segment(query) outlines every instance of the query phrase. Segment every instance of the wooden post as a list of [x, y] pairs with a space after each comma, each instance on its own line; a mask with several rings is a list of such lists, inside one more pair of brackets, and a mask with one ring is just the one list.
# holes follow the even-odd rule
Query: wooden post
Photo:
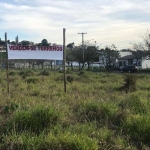
[[65, 34], [66, 30], [67, 29], [63, 28], [63, 65], [64, 79], [64, 91], [66, 94], [66, 56], [65, 43]]
[[1, 70], [3, 68], [2, 61], [2, 48], [1, 51]]
[[54, 60], [54, 74], [55, 76], [56, 68], [56, 60]]
[[9, 96], [10, 90], [9, 85], [10, 87], [9, 82], [9, 62], [8, 55], [7, 42], [7, 33], [5, 33], [5, 37], [6, 49], [7, 59], [6, 57], [7, 61], [6, 69], [8, 70], [6, 70], [7, 74], [7, 93]]

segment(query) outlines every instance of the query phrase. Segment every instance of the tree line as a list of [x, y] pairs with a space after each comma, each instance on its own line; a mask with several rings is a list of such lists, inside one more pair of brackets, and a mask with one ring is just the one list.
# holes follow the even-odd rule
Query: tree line
[[[73, 43], [69, 43], [66, 47], [66, 62], [70, 65], [72, 70], [73, 70], [73, 61], [78, 62], [79, 66], [79, 69], [84, 69], [85, 65], [87, 65], [87, 69], [89, 69], [91, 64], [94, 62], [99, 62], [99, 58], [101, 58], [101, 62], [103, 63], [104, 67], [108, 69], [111, 65], [112, 68], [115, 64], [117, 59], [120, 57], [119, 52], [114, 44], [113, 44], [110, 46], [106, 46], [105, 48], [99, 49], [94, 45], [88, 44], [90, 43], [85, 43], [84, 45], [74, 46], [74, 41]], [[143, 42], [137, 43], [131, 43], [133, 49], [129, 51], [131, 51], [133, 56], [135, 56], [137, 63], [139, 58], [146, 56], [150, 54], [150, 35], [148, 31], [148, 29], [146, 33], [143, 37], [142, 36]], [[55, 43], [51, 44], [50, 42], [49, 44], [47, 39], [43, 39], [41, 42], [36, 44], [38, 46], [45, 46], [58, 45]], [[36, 64], [41, 65], [42, 65], [42, 69], [44, 66], [44, 61], [46, 60], [28, 60], [29, 64], [34, 64], [32, 63], [36, 61]], [[20, 44], [21, 42], [21, 45], [26, 46], [30, 45], [32, 43], [29, 41], [24, 40], [19, 43]], [[14, 45], [19, 44], [14, 41], [10, 42], [10, 41], [7, 42]], [[47, 60], [49, 61], [51, 65], [51, 68], [52, 70], [52, 66], [53, 60]], [[0, 43], [1, 45], [1, 40]]]

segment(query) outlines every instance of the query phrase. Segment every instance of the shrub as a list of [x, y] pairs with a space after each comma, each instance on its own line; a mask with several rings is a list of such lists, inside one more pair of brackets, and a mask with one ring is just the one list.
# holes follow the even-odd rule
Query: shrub
[[60, 76], [59, 76], [54, 80], [59, 81], [63, 81], [64, 80], [64, 76], [62, 75]]
[[86, 73], [84, 71], [80, 71], [78, 74], [78, 75], [82, 75]]
[[125, 90], [127, 92], [125, 93], [130, 92], [134, 92], [137, 88], [136, 82], [137, 80], [137, 76], [132, 74], [126, 74], [124, 77], [124, 82], [125, 82], [123, 86], [122, 85], [121, 90]]
[[12, 71], [8, 73], [10, 74], [8, 75], [12, 76], [16, 75], [16, 72]]
[[25, 79], [27, 77], [34, 75], [33, 71], [31, 70], [25, 70], [27, 71], [23, 71], [19, 72], [19, 75], [23, 78], [21, 79]]
[[68, 82], [72, 83], [73, 81], [73, 76], [72, 78], [69, 74], [69, 76], [66, 77], [68, 78], [66, 78]]
[[26, 82], [30, 84], [31, 83], [35, 84], [35, 83], [39, 82], [39, 78], [35, 77], [30, 77], [26, 79]]
[[72, 71], [70, 70], [66, 70], [66, 74], [72, 74]]
[[41, 72], [40, 73], [39, 75], [45, 76], [49, 76], [50, 73], [47, 71], [45, 70]]
[[20, 71], [19, 74], [21, 76], [25, 74], [25, 71]]
[[11, 102], [9, 105], [5, 106], [5, 107], [3, 111], [5, 114], [11, 113], [15, 111], [19, 106], [17, 103]]

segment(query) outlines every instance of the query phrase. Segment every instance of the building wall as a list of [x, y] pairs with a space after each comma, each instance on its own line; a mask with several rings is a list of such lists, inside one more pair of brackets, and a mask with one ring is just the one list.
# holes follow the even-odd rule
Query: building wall
[[123, 57], [128, 55], [132, 55], [132, 52], [126, 51], [119, 51], [120, 57]]
[[143, 59], [142, 62], [142, 69], [150, 68], [150, 60], [148, 59]]

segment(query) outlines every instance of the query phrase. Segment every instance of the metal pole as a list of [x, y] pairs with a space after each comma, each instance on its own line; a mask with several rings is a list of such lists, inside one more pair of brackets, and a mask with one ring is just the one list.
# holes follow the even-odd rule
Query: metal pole
[[63, 64], [64, 68], [63, 66], [64, 78], [64, 91], [66, 94], [66, 56], [65, 43], [65, 34], [66, 30], [67, 29], [63, 28]]
[[7, 75], [7, 90], [8, 96], [10, 92], [9, 83], [9, 64], [8, 55], [7, 42], [7, 33], [5, 33], [5, 39], [6, 47], [7, 61], [7, 71], [6, 69]]

